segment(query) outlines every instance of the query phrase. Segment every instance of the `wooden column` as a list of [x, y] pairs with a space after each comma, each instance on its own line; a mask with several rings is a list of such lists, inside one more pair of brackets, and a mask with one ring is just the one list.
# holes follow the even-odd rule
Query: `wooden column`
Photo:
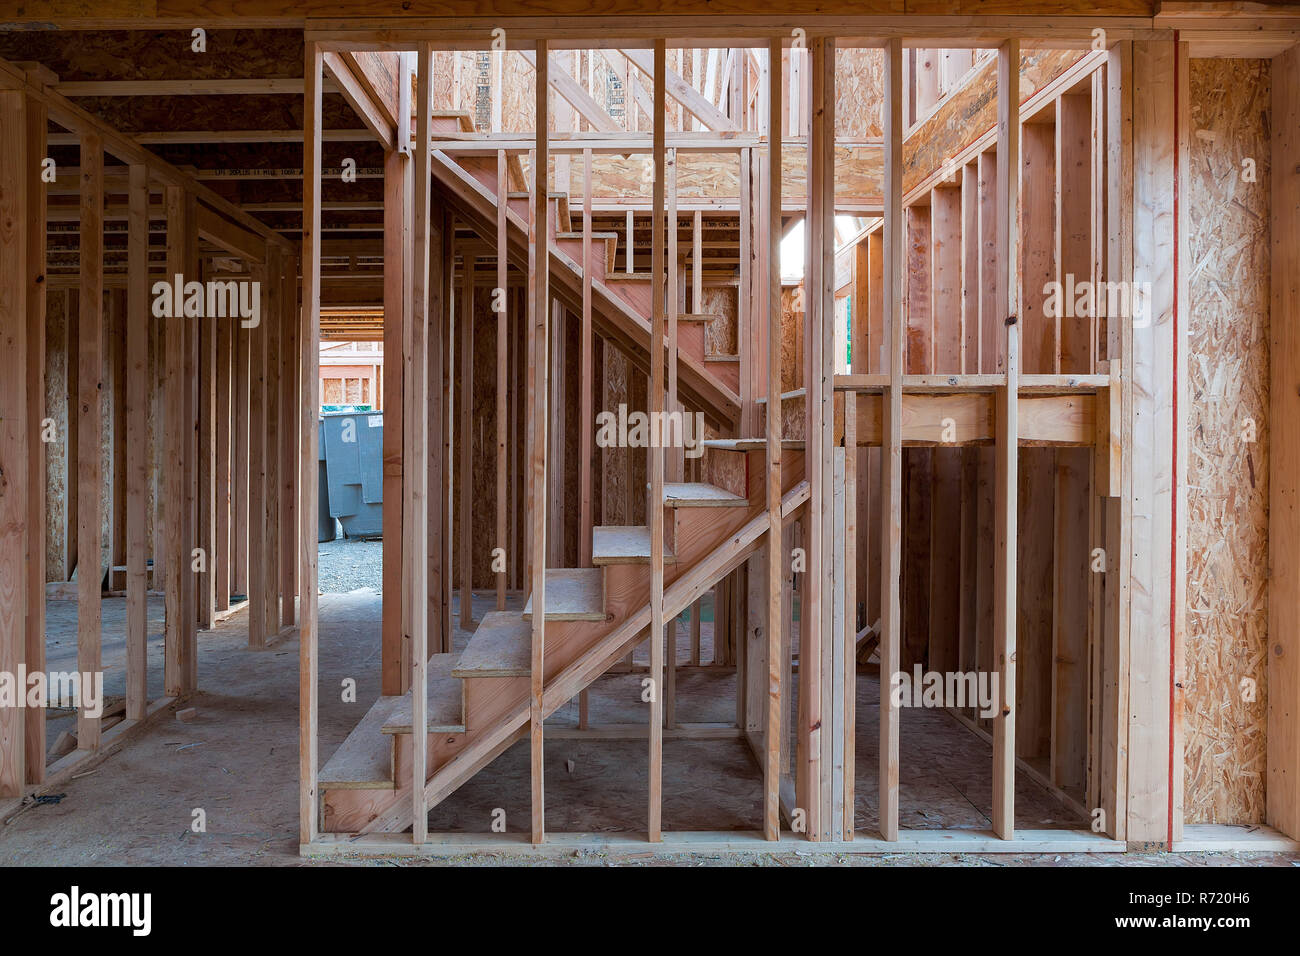
[[[649, 494], [648, 520], [651, 543], [650, 568], [651, 578], [650, 677], [652, 690], [649, 736], [649, 797], [648, 838], [652, 843], [661, 841], [664, 642], [663, 592], [664, 588], [664, 457], [661, 443], [652, 440], [648, 458]], [[666, 61], [665, 40], [655, 40], [653, 56], [653, 153], [654, 175], [651, 250], [651, 288], [652, 304], [650, 344], [651, 370], [648, 409], [652, 423], [663, 410], [665, 383], [664, 341], [665, 197], [665, 77]]]
[[147, 572], [146, 503], [150, 470], [147, 415], [149, 399], [148, 346], [150, 311], [148, 262], [148, 169], [142, 165], [132, 165], [129, 170], [128, 203], [128, 278], [125, 346], [128, 372], [126, 386], [127, 454], [126, 553], [127, 655], [126, 720], [144, 719], [147, 703]]
[[[29, 673], [45, 670], [46, 486], [46, 447], [39, 437], [46, 412], [46, 274], [46, 185], [42, 180], [42, 161], [47, 155], [47, 111], [42, 101], [30, 96], [25, 105], [25, 135], [26, 219], [26, 365], [28, 454], [27, 459], [27, 591], [25, 661]], [[26, 782], [39, 785], [45, 778], [46, 716], [43, 708], [25, 714]], [[0, 142], [11, 143], [12, 137], [6, 134]]]
[[283, 259], [282, 283], [284, 290], [281, 320], [282, 336], [280, 349], [282, 376], [280, 423], [280, 542], [280, 561], [281, 627], [292, 627], [296, 621], [298, 522], [300, 428], [298, 418], [298, 410], [300, 406], [298, 352], [300, 338], [298, 264], [297, 256], [286, 250]]
[[[77, 504], [78, 545], [77, 552], [78, 608], [77, 669], [85, 676], [102, 671], [101, 642], [101, 488], [102, 474], [100, 442], [102, 429], [101, 392], [103, 369], [103, 153], [101, 140], [94, 134], [81, 135], [80, 274], [78, 342], [78, 430], [77, 465], [79, 492]], [[100, 742], [100, 718], [87, 715], [84, 706], [79, 710], [77, 724], [78, 750], [97, 750]]]
[[1000, 700], [999, 714], [994, 720], [993, 775], [993, 830], [1002, 839], [1012, 839], [1014, 830], [1016, 637], [1018, 460], [1019, 305], [1018, 270], [1019, 266], [1018, 185], [1020, 156], [1019, 85], [1020, 52], [1018, 39], [1004, 41], [997, 54], [997, 97], [998, 101], [996, 223], [999, 264], [995, 279], [997, 301], [996, 314], [1003, 317], [1006, 330], [1006, 384], [995, 391], [995, 448], [994, 527], [995, 541], [994, 594], [994, 651]]
[[[767, 219], [759, 227], [764, 240], [767, 297], [766, 376], [766, 500], [769, 523], [767, 538], [768, 695], [766, 729], [764, 832], [766, 840], [779, 840], [779, 793], [781, 772], [782, 722], [782, 638], [786, 623], [782, 613], [782, 590], [787, 554], [782, 546], [781, 479], [782, 454], [781, 377], [781, 322], [782, 314], [780, 268], [781, 213], [782, 97], [782, 48], [780, 40], [770, 41], [767, 85], [769, 143]], [[715, 629], [715, 657], [717, 636]]]
[[215, 487], [216, 509], [215, 542], [216, 553], [210, 559], [215, 562], [215, 611], [223, 611], [229, 608], [232, 582], [233, 556], [231, 475], [232, 465], [233, 409], [232, 402], [234, 340], [239, 322], [225, 321], [217, 324], [216, 426], [216, 478]]
[[901, 39], [890, 39], [885, 46], [886, 63], [884, 117], [885, 166], [882, 312], [884, 328], [883, 371], [890, 376], [883, 398], [879, 513], [881, 530], [880, 593], [880, 658], [879, 825], [882, 838], [893, 842], [899, 838], [899, 712], [889, 693], [883, 692], [900, 668], [902, 614], [900, 589], [902, 513], [902, 381], [905, 328], [903, 315], [904, 243], [905, 225], [902, 203], [902, 160], [904, 77]]
[[[28, 487], [29, 440], [37, 437], [29, 434], [27, 375], [28, 353], [27, 337], [28, 313], [27, 219], [34, 212], [29, 207], [29, 176], [25, 173], [31, 158], [26, 151], [27, 123], [25, 95], [19, 91], [0, 90], [0, 224], [0, 275], [6, 280], [0, 288], [0, 473], [5, 479], [0, 485], [0, 671], [15, 676], [25, 667], [28, 588], [25, 565], [29, 536], [37, 530], [29, 526], [28, 495], [43, 495], [43, 489]], [[26, 779], [26, 708], [10, 705], [0, 708], [0, 797], [21, 797]]]
[[460, 545], [458, 562], [460, 575], [459, 615], [461, 629], [469, 631], [473, 630], [472, 596], [473, 572], [473, 502], [475, 495], [473, 476], [473, 462], [474, 308], [474, 286], [475, 256], [466, 251], [462, 256], [461, 289], [459, 300], [460, 362], [461, 394], [458, 404], [457, 453], [460, 487]]
[[[592, 154], [590, 149], [583, 150], [583, 273], [581, 329], [579, 436], [579, 507], [580, 515], [579, 538], [579, 563], [583, 568], [592, 566], [593, 503], [592, 498], [592, 465], [594, 430], [593, 391], [596, 384], [593, 379], [592, 274]], [[581, 697], [585, 705], [586, 695], [585, 689]]]
[[[508, 506], [507, 499], [508, 477], [507, 443], [509, 432], [507, 420], [508, 408], [508, 356], [507, 345], [509, 330], [507, 303], [508, 257], [507, 194], [508, 170], [506, 153], [502, 149], [497, 155], [496, 287], [492, 300], [496, 312], [496, 384], [495, 393], [496, 411], [496, 524], [495, 547], [502, 549], [507, 562], [514, 560], [508, 541]], [[496, 573], [496, 607], [499, 612], [505, 609], [508, 563], [506, 569]], [[494, 100], [498, 113], [500, 102]]]
[[267, 623], [270, 603], [267, 585], [269, 558], [268, 551], [266, 462], [268, 445], [268, 428], [266, 374], [268, 362], [267, 332], [273, 301], [279, 298], [271, 293], [272, 276], [267, 264], [258, 263], [252, 267], [253, 281], [260, 283], [262, 321], [255, 327], [241, 328], [239, 334], [247, 338], [250, 353], [249, 394], [249, 469], [248, 474], [249, 498], [248, 549], [249, 553], [248, 610], [248, 644], [251, 649], [259, 650], [265, 648], [268, 638]]
[[383, 482], [383, 593], [381, 633], [381, 682], [383, 695], [402, 695], [409, 689], [410, 647], [403, 621], [409, 621], [411, 596], [407, 584], [408, 555], [404, 554], [403, 540], [407, 527], [404, 517], [404, 423], [405, 327], [409, 320], [405, 310], [408, 279], [405, 269], [410, 225], [408, 219], [410, 200], [408, 189], [410, 157], [396, 149], [386, 153], [384, 171], [384, 343], [385, 362], [384, 391]]
[[530, 725], [531, 839], [535, 845], [544, 841], [543, 697], [544, 673], [546, 548], [547, 442], [548, 416], [547, 412], [550, 305], [549, 285], [548, 196], [549, 51], [546, 39], [536, 43], [536, 143], [534, 155], [533, 213], [530, 225], [530, 245], [534, 251], [535, 263], [530, 275], [530, 385], [531, 401], [529, 431], [530, 440], [531, 580], [532, 609], [531, 624]]
[[318, 758], [318, 554], [318, 418], [320, 406], [319, 392], [321, 203], [322, 52], [315, 43], [307, 41], [304, 53], [304, 153], [302, 254], [303, 258], [301, 374], [303, 397], [300, 407], [300, 470], [302, 491], [299, 512], [300, 585], [299, 670], [299, 843], [307, 844], [317, 839], [319, 810], [317, 790]]
[[265, 599], [265, 632], [267, 641], [277, 636], [280, 628], [281, 611], [279, 598], [280, 584], [280, 428], [279, 415], [280, 407], [281, 327], [285, 305], [283, 269], [284, 255], [279, 245], [268, 244], [266, 279], [268, 286], [268, 309], [260, 321], [266, 350], [264, 378], [263, 415], [266, 422], [265, 449], [263, 458], [265, 506], [263, 522], [265, 557], [264, 577]]
[[195, 576], [197, 604], [196, 609], [198, 625], [206, 629], [213, 627], [216, 607], [217, 519], [216, 493], [217, 489], [217, 384], [216, 377], [218, 324], [239, 320], [206, 315], [196, 320], [195, 329], [199, 356], [196, 385], [199, 397], [196, 411], [198, 418], [197, 447], [197, 546], [204, 550], [203, 571]]
[[243, 596], [242, 600], [247, 601], [249, 589], [248, 563], [249, 493], [249, 406], [250, 340], [246, 331], [237, 322], [232, 324], [232, 423], [231, 456], [232, 511], [230, 521], [231, 533], [231, 593]]

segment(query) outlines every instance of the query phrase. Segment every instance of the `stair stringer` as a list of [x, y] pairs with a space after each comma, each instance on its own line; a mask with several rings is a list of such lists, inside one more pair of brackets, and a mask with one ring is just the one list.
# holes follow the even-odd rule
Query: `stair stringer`
[[[607, 623], [549, 621], [546, 628], [546, 674], [543, 693], [543, 717], [548, 716], [593, 682], [641, 642], [650, 623], [649, 569], [641, 564], [608, 567]], [[428, 762], [431, 772], [426, 784], [426, 805], [433, 808], [526, 733], [529, 725], [529, 678], [470, 678], [466, 683], [466, 734], [430, 736]], [[665, 569], [664, 616], [666, 620], [680, 613], [761, 547], [769, 526], [763, 482], [754, 481], [747, 508], [730, 521], [721, 521], [723, 509], [686, 509], [690, 515], [678, 513], [677, 542], [678, 564]], [[375, 816], [364, 821], [354, 819], [347, 828], [359, 834], [402, 831], [410, 827], [413, 802], [410, 781], [410, 734], [395, 749], [394, 772], [397, 789], [373, 793], [366, 806]], [[787, 451], [783, 465], [783, 515], [792, 512], [808, 499], [809, 485], [804, 478], [803, 453]]]
[[[617, 344], [639, 368], [649, 373], [650, 320], [636, 311], [629, 302], [593, 277], [592, 286], [593, 316], [603, 335]], [[728, 432], [738, 423], [740, 402], [737, 394], [691, 357], [683, 354], [678, 356], [679, 388], [682, 400], [704, 412], [712, 425]], [[456, 203], [460, 212], [475, 221], [476, 227], [491, 235], [496, 229], [496, 196], [488, 185], [444, 152], [435, 149], [431, 168], [434, 176]], [[583, 266], [552, 243], [549, 250], [553, 293], [575, 311], [581, 311]], [[512, 209], [507, 209], [508, 239], [520, 262], [527, 262], [528, 223]]]

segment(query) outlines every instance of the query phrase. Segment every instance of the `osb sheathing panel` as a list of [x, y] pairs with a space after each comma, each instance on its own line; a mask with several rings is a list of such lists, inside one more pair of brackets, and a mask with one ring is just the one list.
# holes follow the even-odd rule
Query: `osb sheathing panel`
[[[908, 192], [994, 126], [997, 119], [996, 58], [992, 58], [977, 71], [969, 82], [940, 104], [939, 108], [907, 136], [903, 144], [903, 191]], [[1020, 92], [1022, 103], [1087, 53], [1081, 50], [1029, 50], [1021, 53]]]
[[[1269, 311], [1270, 77], [1268, 60], [1195, 59], [1190, 64], [1189, 212], [1188, 221], [1190, 256], [1188, 393], [1187, 614], [1185, 705], [1185, 822], [1190, 823], [1263, 823], [1265, 811], [1265, 765], [1268, 542], [1269, 404]], [[1254, 159], [1255, 182], [1243, 182], [1243, 159]], [[1242, 680], [1256, 681], [1255, 701], [1243, 700]], [[1252, 420], [1255, 441], [1245, 440]]]
[[781, 292], [782, 313], [781, 338], [781, 392], [789, 391], [803, 386], [804, 371], [802, 366], [804, 317], [804, 296], [802, 284], [796, 286], [784, 286]]
[[[603, 523], [611, 525], [631, 524], [627, 503], [629, 493], [627, 463], [628, 449], [615, 447], [597, 449], [601, 462], [603, 494]], [[628, 387], [630, 367], [624, 354], [606, 340], [603, 351], [604, 361], [600, 393], [594, 399], [595, 412], [608, 411], [617, 415], [618, 405], [628, 403]]]
[[836, 88], [835, 121], [837, 138], [863, 139], [881, 137], [883, 132], [884, 55], [881, 49], [853, 48], [836, 50]]
[[[705, 350], [706, 354], [720, 354], [731, 355], [740, 354], [737, 345], [738, 327], [738, 291], [736, 286], [723, 286], [715, 287], [702, 286], [702, 313], [717, 316], [706, 325]], [[688, 298], [688, 309], [691, 302]]]

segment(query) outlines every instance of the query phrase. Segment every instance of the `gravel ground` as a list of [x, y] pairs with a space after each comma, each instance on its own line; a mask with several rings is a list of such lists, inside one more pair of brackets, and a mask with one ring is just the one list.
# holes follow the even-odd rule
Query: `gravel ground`
[[382, 590], [382, 565], [383, 541], [376, 540], [345, 539], [340, 535], [335, 541], [319, 543], [319, 589], [325, 593], [344, 593], [364, 588], [371, 588], [377, 591]]

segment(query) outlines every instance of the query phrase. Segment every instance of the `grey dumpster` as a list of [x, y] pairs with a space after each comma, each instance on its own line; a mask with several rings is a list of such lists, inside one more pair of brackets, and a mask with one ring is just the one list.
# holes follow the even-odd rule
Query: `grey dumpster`
[[336, 536], [335, 520], [330, 511], [330, 503], [328, 483], [328, 472], [325, 453], [324, 428], [322, 421], [319, 427], [318, 444], [318, 542], [326, 542], [335, 540]]
[[321, 443], [326, 460], [329, 491], [329, 513], [341, 521], [345, 538], [378, 538], [382, 536], [382, 495], [383, 487], [382, 456], [383, 412], [359, 411], [327, 412], [323, 417], [323, 437]]

